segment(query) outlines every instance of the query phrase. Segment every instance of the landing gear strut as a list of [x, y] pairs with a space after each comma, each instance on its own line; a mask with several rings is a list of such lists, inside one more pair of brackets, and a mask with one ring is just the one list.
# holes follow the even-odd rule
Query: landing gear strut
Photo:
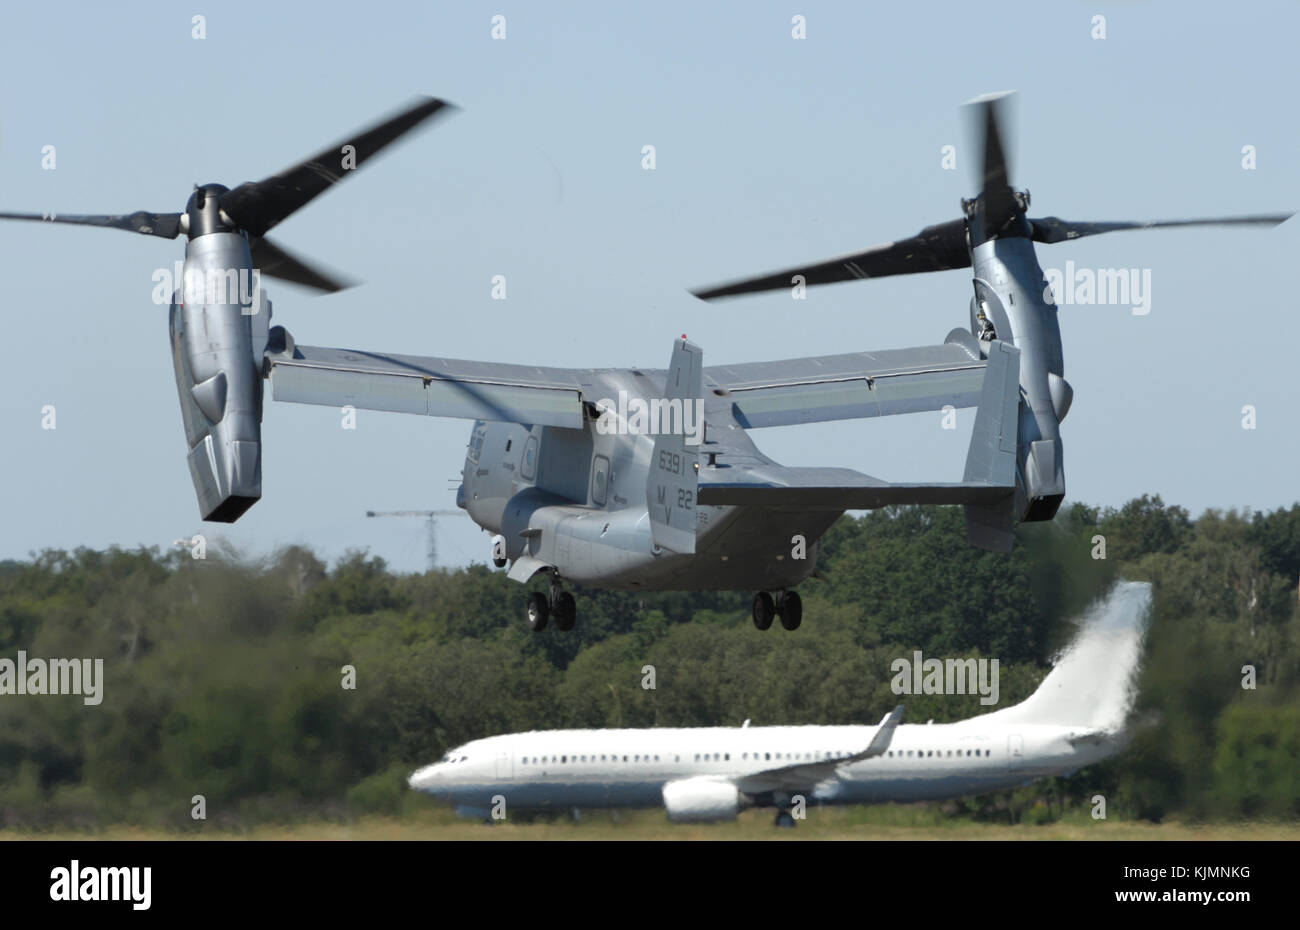
[[553, 620], [556, 628], [563, 632], [571, 631], [576, 623], [576, 601], [572, 594], [563, 590], [558, 577], [552, 573], [550, 580], [549, 593], [531, 592], [526, 598], [526, 615], [529, 628], [536, 633], [545, 629], [549, 620]]
[[775, 599], [767, 592], [761, 591], [754, 596], [752, 611], [754, 625], [760, 630], [769, 630], [774, 618], [779, 616], [782, 626], [789, 631], [797, 630], [802, 620], [802, 600], [796, 591], [780, 591]]

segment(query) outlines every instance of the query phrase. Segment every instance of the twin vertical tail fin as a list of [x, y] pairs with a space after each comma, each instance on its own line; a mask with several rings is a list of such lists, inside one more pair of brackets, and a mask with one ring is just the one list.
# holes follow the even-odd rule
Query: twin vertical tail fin
[[666, 380], [663, 399], [658, 401], [660, 414], [651, 416], [652, 423], [657, 431], [647, 481], [647, 498], [654, 546], [683, 554], [695, 553], [699, 445], [703, 429], [703, 373], [702, 350], [683, 338], [675, 342]]
[[984, 484], [1009, 489], [1006, 495], [990, 503], [969, 503], [964, 505], [968, 539], [976, 546], [992, 551], [1010, 552], [1013, 542], [1013, 529], [1018, 511], [1016, 501], [1019, 410], [1020, 406], [1019, 372], [1020, 353], [1013, 345], [995, 340], [990, 345], [984, 382], [970, 443], [963, 480], [967, 484]]

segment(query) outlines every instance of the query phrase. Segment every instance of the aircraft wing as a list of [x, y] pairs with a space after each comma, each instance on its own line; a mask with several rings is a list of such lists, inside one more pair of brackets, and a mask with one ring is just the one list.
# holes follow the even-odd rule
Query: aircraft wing
[[393, 354], [289, 344], [283, 351], [266, 353], [274, 400], [437, 416], [577, 428], [584, 424], [582, 373], [577, 370]]
[[903, 714], [903, 706], [899, 705], [883, 718], [870, 744], [860, 752], [816, 761], [800, 762], [743, 776], [735, 781], [739, 790], [747, 794], [759, 794], [775, 791], [806, 791], [834, 774], [838, 767], [882, 755], [888, 748]]
[[948, 337], [952, 341], [941, 345], [710, 367], [705, 368], [705, 385], [731, 398], [736, 419], [745, 429], [845, 419], [875, 417], [943, 409], [947, 404], [957, 408], [977, 406], [986, 365], [971, 334], [961, 329]]
[[[593, 371], [295, 345], [291, 341], [282, 350], [265, 353], [274, 400], [415, 414], [579, 428], [584, 421], [584, 391]], [[731, 399], [737, 422], [748, 428], [889, 415], [978, 405], [986, 364], [969, 333], [957, 330], [944, 345], [709, 367], [703, 370], [704, 387]]]

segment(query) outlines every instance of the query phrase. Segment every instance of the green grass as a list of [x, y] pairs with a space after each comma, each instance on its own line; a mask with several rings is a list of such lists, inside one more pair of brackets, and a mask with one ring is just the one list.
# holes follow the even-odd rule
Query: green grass
[[177, 830], [123, 826], [86, 831], [23, 832], [0, 829], [0, 839], [52, 839], [155, 840], [184, 838], [226, 840], [716, 840], [1109, 840], [1300, 840], [1300, 823], [1256, 823], [1202, 824], [1075, 820], [1038, 825], [981, 823], [944, 814], [939, 808], [925, 805], [898, 805], [812, 809], [793, 831], [773, 828], [771, 811], [746, 811], [733, 823], [678, 825], [668, 823], [662, 811], [586, 812], [577, 823], [567, 815], [539, 816], [489, 825], [457, 818], [448, 809], [429, 805], [400, 817], [369, 817], [346, 823], [308, 822], [291, 825], [264, 825], [241, 830], [224, 829], [208, 824], [188, 824]]

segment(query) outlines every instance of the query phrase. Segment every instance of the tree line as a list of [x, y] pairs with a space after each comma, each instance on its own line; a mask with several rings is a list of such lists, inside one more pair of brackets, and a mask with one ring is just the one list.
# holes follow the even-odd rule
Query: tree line
[[[103, 657], [102, 703], [91, 707], [75, 696], [0, 695], [0, 828], [86, 827], [126, 822], [191, 829], [198, 795], [208, 822], [223, 825], [398, 812], [406, 802], [405, 774], [469, 739], [534, 728], [874, 723], [900, 699], [889, 688], [897, 657], [988, 657], [1000, 661], [1002, 708], [1032, 693], [1087, 604], [1120, 578], [1153, 582], [1154, 598], [1131, 747], [1123, 755], [1066, 778], [947, 807], [956, 815], [980, 818], [1079, 816], [1102, 793], [1109, 817], [1203, 819], [1300, 818], [1300, 504], [1266, 513], [1206, 512], [1199, 517], [1146, 495], [1117, 509], [1070, 505], [1051, 523], [1020, 526], [1009, 556], [971, 548], [959, 508], [902, 506], [839, 519], [818, 547], [818, 579], [805, 583], [802, 629], [757, 631], [749, 620], [749, 592], [632, 593], [578, 589], [580, 620], [574, 632], [532, 634], [522, 621], [524, 589], [485, 565], [413, 575], [391, 573], [382, 559], [354, 550], [329, 567], [304, 547], [289, 547], [258, 561], [216, 545], [203, 560], [155, 549], [49, 550], [0, 565], [0, 657]], [[907, 695], [906, 720], [944, 722], [988, 712], [975, 696]]]

